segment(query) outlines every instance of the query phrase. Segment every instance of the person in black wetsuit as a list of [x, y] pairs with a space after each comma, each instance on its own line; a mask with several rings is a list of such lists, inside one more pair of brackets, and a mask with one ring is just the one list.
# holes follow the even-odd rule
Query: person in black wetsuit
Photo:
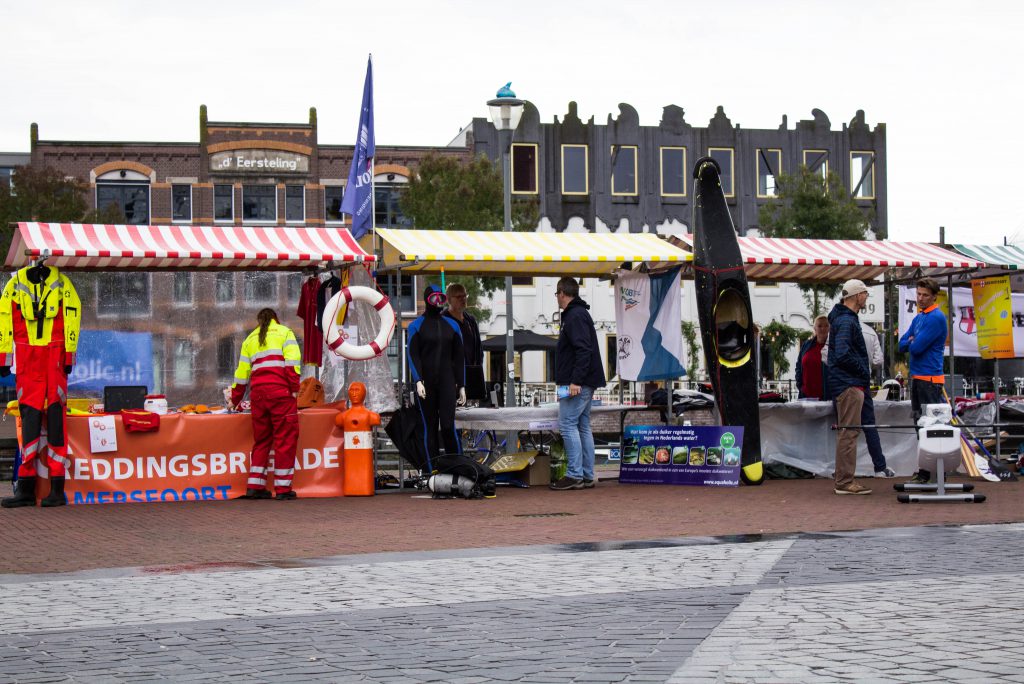
[[465, 359], [461, 332], [457, 322], [440, 314], [446, 299], [444, 293], [434, 284], [424, 290], [425, 313], [410, 324], [408, 330], [408, 357], [412, 378], [416, 388], [417, 403], [424, 422], [424, 437], [429, 463], [433, 466], [437, 460], [439, 443], [443, 442], [445, 454], [449, 456], [460, 455], [461, 449], [455, 425], [455, 407], [465, 403]]

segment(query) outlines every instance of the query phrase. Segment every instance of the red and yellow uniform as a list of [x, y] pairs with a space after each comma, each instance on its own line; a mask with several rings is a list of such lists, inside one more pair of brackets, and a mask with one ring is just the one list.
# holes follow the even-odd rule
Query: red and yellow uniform
[[47, 426], [45, 450], [50, 476], [64, 478], [68, 464], [64, 419], [67, 394], [67, 377], [75, 361], [80, 332], [81, 304], [78, 294], [69, 279], [51, 266], [21, 268], [7, 284], [0, 298], [0, 366], [8, 368], [16, 361], [16, 387], [22, 421], [22, 461], [18, 477], [36, 477], [36, 458], [44, 450], [41, 435], [44, 412]]
[[295, 336], [290, 329], [276, 322], [270, 322], [264, 344], [259, 344], [259, 328], [252, 331], [243, 343], [232, 389], [231, 404], [239, 405], [249, 385], [255, 443], [251, 455], [248, 489], [264, 490], [267, 480], [267, 467], [271, 448], [274, 452], [274, 474], [275, 490], [279, 495], [291, 491], [298, 437], [298, 419], [296, 395], [299, 388], [300, 363], [301, 353]]

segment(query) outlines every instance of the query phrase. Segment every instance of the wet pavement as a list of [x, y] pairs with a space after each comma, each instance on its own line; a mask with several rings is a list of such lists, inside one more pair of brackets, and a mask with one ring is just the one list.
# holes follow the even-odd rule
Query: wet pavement
[[496, 501], [436, 501], [402, 493], [356, 499], [102, 506], [3, 511], [5, 556], [0, 581], [0, 682], [101, 681], [447, 681], [612, 682], [622, 681], [735, 682], [928, 681], [1024, 682], [1024, 646], [1016, 645], [1024, 596], [1015, 590], [1024, 525], [1020, 482], [978, 486], [990, 496], [985, 504], [904, 505], [880, 488], [871, 497], [836, 497], [825, 480], [776, 482], [728, 491], [683, 487], [645, 487], [603, 483], [593, 491], [501, 490]]

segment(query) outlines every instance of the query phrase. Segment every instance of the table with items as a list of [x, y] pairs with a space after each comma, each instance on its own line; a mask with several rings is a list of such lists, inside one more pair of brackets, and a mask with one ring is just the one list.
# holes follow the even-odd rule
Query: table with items
[[[154, 431], [128, 432], [122, 415], [89, 415], [69, 416], [66, 420], [70, 462], [66, 486], [69, 504], [211, 500], [235, 499], [246, 493], [249, 464], [249, 451], [253, 444], [252, 418], [244, 413], [198, 414], [173, 413], [159, 416], [159, 427]], [[299, 411], [299, 442], [295, 466], [294, 489], [300, 497], [330, 497], [342, 495], [343, 434], [335, 425], [336, 410], [311, 408]]]

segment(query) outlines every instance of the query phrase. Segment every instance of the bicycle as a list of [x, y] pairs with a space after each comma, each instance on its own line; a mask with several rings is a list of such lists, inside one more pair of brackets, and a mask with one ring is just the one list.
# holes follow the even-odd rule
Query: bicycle
[[482, 430], [476, 431], [467, 429], [463, 431], [462, 445], [463, 449], [463, 454], [483, 465], [489, 465], [501, 457], [506, 452], [506, 439], [499, 439], [496, 430]]

